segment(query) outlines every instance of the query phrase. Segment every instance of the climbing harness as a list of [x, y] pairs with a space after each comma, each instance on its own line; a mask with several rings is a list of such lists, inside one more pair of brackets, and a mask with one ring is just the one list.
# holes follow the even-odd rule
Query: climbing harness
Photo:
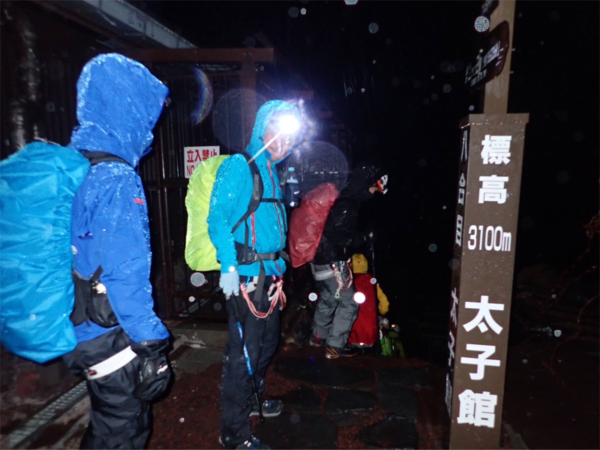
[[[335, 298], [339, 300], [341, 291], [349, 289], [352, 285], [353, 279], [352, 271], [350, 267], [350, 258], [347, 262], [332, 263], [331, 265], [338, 286], [335, 294]], [[345, 281], [342, 273], [344, 265], [346, 266], [349, 275], [347, 280]]]
[[269, 287], [268, 294], [270, 305], [269, 310], [265, 313], [258, 311], [255, 306], [253, 301], [249, 297], [248, 293], [256, 289], [249, 290], [246, 283], [241, 283], [240, 286], [241, 293], [253, 315], [258, 318], [261, 319], [267, 318], [274, 310], [275, 306], [280, 303], [279, 309], [281, 310], [285, 307], [287, 299], [283, 287], [283, 279], [281, 276], [277, 282], [276, 276], [272, 276], [273, 282]]

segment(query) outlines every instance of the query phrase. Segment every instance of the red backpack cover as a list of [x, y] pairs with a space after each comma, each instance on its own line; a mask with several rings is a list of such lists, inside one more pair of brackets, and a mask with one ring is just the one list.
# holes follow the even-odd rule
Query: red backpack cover
[[314, 259], [324, 228], [329, 212], [339, 194], [335, 184], [331, 183], [324, 183], [319, 185], [305, 195], [299, 208], [292, 213], [288, 237], [289, 237], [289, 249], [292, 266], [296, 268]]
[[358, 314], [352, 328], [347, 342], [352, 345], [357, 345], [370, 347], [374, 345], [377, 340], [378, 328], [376, 289], [376, 281], [373, 276], [367, 273], [354, 273], [354, 281], [357, 292], [364, 293], [366, 298], [364, 303], [360, 304]]

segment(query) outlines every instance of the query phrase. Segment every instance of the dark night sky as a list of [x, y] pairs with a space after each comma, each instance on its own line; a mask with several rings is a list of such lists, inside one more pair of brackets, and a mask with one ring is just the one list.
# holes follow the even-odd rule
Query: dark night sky
[[[329, 108], [352, 129], [357, 138], [357, 159], [364, 153], [376, 153], [391, 171], [391, 193], [366, 207], [384, 238], [378, 241], [379, 276], [386, 290], [399, 298], [405, 308], [418, 304], [447, 315], [447, 295], [449, 291], [455, 211], [459, 140], [458, 123], [473, 104], [475, 113], [480, 112], [478, 94], [469, 94], [464, 87], [464, 66], [475, 54], [480, 37], [472, 27], [482, 2], [470, 1], [455, 2], [361, 1], [354, 7], [339, 1], [147, 2], [135, 3], [200, 47], [243, 47], [245, 38], [262, 31]], [[521, 1], [517, 3], [509, 112], [529, 112], [531, 116], [526, 135], [516, 270], [542, 261], [563, 268], [582, 251], [586, 241], [582, 226], [598, 212], [599, 2]], [[306, 8], [306, 15], [290, 16], [290, 8]], [[344, 94], [344, 79], [354, 93]], [[373, 22], [380, 28], [373, 34], [368, 29]], [[450, 63], [456, 69], [451, 73], [445, 70]], [[436, 252], [428, 251], [431, 243], [437, 246]], [[278, 74], [275, 66], [265, 68]]]

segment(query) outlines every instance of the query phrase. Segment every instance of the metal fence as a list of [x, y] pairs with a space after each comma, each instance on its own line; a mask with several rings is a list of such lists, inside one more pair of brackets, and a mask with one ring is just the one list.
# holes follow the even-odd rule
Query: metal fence
[[[188, 181], [185, 177], [185, 161], [184, 146], [205, 146], [220, 145], [221, 154], [230, 154], [236, 138], [243, 135], [242, 120], [229, 120], [229, 126], [224, 127], [218, 140], [214, 132], [214, 115], [210, 114], [200, 124], [194, 114], [198, 101], [198, 84], [189, 65], [156, 65], [152, 69], [170, 89], [170, 104], [165, 109], [155, 131], [154, 150], [140, 164], [140, 173], [147, 191], [153, 254], [153, 278], [158, 313], [164, 317], [186, 317], [193, 316], [219, 319], [226, 318], [224, 299], [218, 288], [219, 272], [212, 272], [195, 275], [195, 279], [204, 277], [206, 281], [200, 286], [195, 286], [192, 282], [193, 271], [187, 266], [184, 255], [186, 242], [187, 214], [185, 203]], [[214, 104], [220, 101], [227, 102], [223, 106], [224, 112], [233, 111], [238, 115], [241, 110], [238, 97], [229, 98], [225, 95], [240, 87], [239, 74], [228, 72], [224, 74], [209, 74], [214, 96]], [[231, 127], [237, 123], [240, 128], [235, 130]]]

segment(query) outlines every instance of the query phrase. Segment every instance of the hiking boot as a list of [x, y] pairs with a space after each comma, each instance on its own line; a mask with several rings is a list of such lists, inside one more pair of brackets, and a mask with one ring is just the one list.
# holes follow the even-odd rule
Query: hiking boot
[[313, 335], [312, 334], [309, 340], [309, 345], [315, 347], [325, 347], [326, 343], [326, 340], [324, 339], [319, 338]]
[[328, 359], [336, 359], [342, 357], [352, 357], [358, 354], [358, 350], [350, 347], [347, 345], [341, 348], [331, 347], [326, 347], [326, 352], [325, 357]]
[[[284, 408], [284, 403], [280, 400], [265, 400], [262, 404], [262, 411], [263, 417], [268, 418], [275, 417], [279, 416], [282, 412]], [[260, 415], [258, 405], [253, 405], [250, 416], [256, 416]]]
[[219, 439], [219, 443], [225, 448], [230, 449], [270, 449], [270, 447], [265, 444], [260, 440], [252, 435], [248, 440], [238, 444], [234, 443], [227, 437], [223, 438], [222, 435]]

